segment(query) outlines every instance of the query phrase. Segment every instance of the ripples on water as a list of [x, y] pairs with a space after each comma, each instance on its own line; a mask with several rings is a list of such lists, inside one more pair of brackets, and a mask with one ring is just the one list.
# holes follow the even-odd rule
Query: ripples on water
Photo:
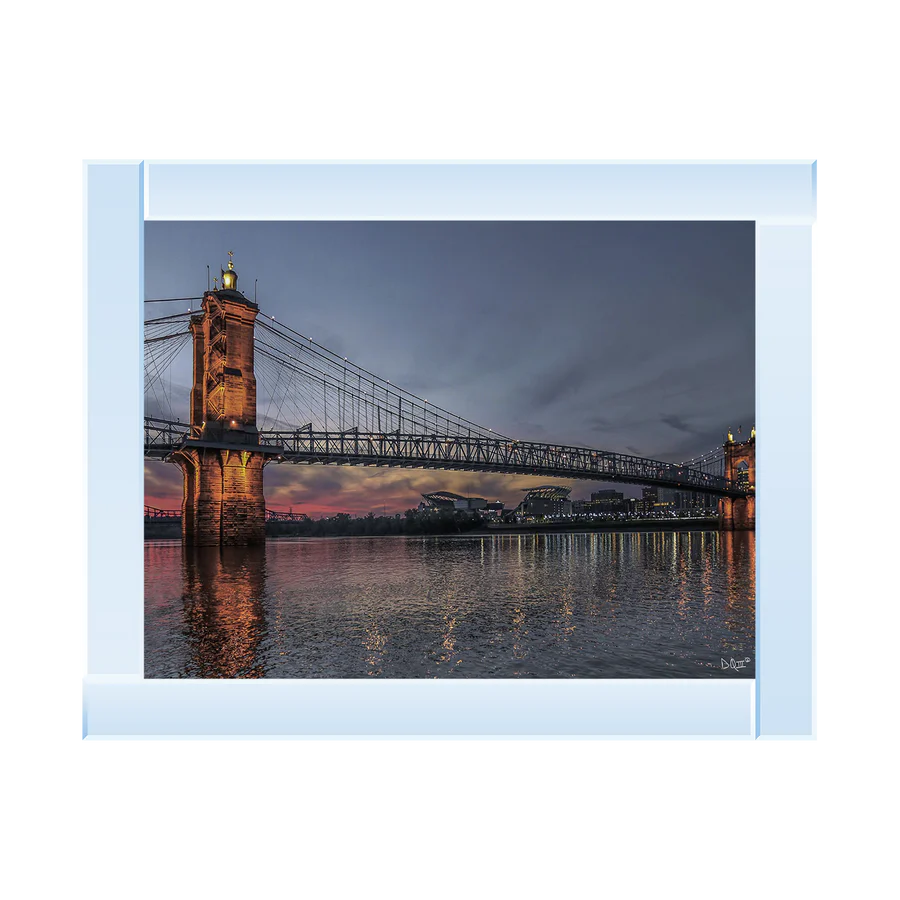
[[[263, 547], [182, 550], [181, 542], [159, 541], [145, 543], [145, 673], [147, 677], [752, 677], [755, 673], [755, 535], [751, 532], [615, 533], [271, 540]], [[749, 660], [741, 671], [722, 670], [721, 660]]]

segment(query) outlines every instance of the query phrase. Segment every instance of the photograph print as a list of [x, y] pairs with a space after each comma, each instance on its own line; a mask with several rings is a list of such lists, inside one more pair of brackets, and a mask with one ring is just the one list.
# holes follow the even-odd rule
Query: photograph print
[[148, 678], [755, 678], [755, 228], [753, 222], [429, 221], [220, 222], [151, 221], [144, 224], [144, 675]]

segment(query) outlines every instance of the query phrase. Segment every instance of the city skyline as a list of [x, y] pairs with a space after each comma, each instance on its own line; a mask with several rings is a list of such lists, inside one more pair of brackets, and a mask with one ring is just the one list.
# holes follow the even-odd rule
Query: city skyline
[[[754, 406], [754, 223], [556, 223], [506, 222], [150, 223], [145, 234], [145, 286], [147, 299], [199, 296], [206, 287], [206, 264], [217, 274], [232, 248], [242, 290], [252, 300], [257, 277], [260, 310], [411, 390], [520, 440], [553, 441], [679, 462], [721, 445], [726, 429], [750, 431]], [[546, 482], [546, 477], [424, 470], [270, 465], [265, 470], [266, 506], [312, 514], [398, 512], [417, 505], [423, 494], [442, 489], [514, 505], [525, 490]], [[165, 509], [181, 505], [181, 475], [174, 466], [145, 461], [145, 502]], [[186, 411], [190, 380], [189, 355], [185, 353], [171, 374], [171, 396]], [[559, 480], [576, 498], [603, 487], [603, 483]], [[172, 303], [165, 310], [182, 311], [189, 303]], [[624, 485], [625, 496], [640, 494]]]

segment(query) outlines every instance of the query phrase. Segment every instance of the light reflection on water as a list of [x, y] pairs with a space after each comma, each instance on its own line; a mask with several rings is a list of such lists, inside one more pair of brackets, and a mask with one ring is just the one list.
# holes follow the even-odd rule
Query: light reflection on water
[[[184, 549], [175, 541], [145, 542], [145, 675], [151, 677], [753, 677], [755, 670], [755, 535], [751, 532], [657, 532], [647, 533], [530, 534], [446, 537], [408, 537], [271, 540], [264, 547]], [[721, 659], [751, 659], [743, 671], [722, 670]]]

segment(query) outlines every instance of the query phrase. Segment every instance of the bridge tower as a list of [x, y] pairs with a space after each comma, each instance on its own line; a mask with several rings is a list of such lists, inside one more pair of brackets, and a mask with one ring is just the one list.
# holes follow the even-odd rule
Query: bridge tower
[[724, 446], [725, 472], [724, 477], [747, 488], [747, 496], [735, 498], [726, 497], [719, 500], [719, 530], [755, 530], [755, 427], [749, 439], [743, 442], [734, 442], [732, 432], [728, 433], [728, 439]]
[[206, 292], [202, 300], [202, 313], [191, 317], [190, 328], [193, 338], [193, 384], [190, 396], [190, 435], [172, 457], [182, 470], [184, 481], [182, 516], [182, 530], [184, 545], [246, 545], [265, 541], [265, 503], [263, 491], [263, 466], [281, 450], [260, 445], [256, 423], [256, 381], [254, 371], [254, 325], [259, 307], [237, 290], [237, 276], [229, 250], [228, 270], [221, 270], [222, 286]]

